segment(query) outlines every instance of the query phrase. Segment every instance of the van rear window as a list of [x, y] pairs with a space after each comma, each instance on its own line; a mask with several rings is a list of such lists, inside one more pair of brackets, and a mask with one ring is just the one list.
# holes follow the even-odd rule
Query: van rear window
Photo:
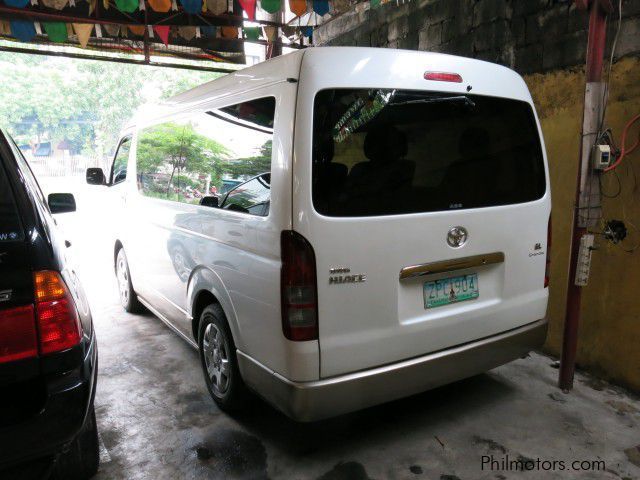
[[487, 207], [528, 202], [541, 198], [545, 194], [546, 182], [541, 144], [532, 108], [526, 102], [485, 96], [399, 90], [365, 89], [329, 89], [317, 93], [314, 104], [313, 157], [312, 191], [314, 207], [320, 214], [339, 217], [391, 215]]
[[20, 241], [24, 239], [24, 234], [10, 185], [3, 167], [0, 162], [0, 243]]

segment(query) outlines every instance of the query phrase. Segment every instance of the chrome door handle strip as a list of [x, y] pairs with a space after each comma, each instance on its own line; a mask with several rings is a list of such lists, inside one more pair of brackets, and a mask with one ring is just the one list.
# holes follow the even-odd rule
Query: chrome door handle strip
[[401, 269], [399, 276], [399, 280], [421, 276], [476, 267], [500, 263], [504, 262], [504, 252], [493, 252], [493, 253], [478, 255], [447, 260], [427, 263], [405, 267]]

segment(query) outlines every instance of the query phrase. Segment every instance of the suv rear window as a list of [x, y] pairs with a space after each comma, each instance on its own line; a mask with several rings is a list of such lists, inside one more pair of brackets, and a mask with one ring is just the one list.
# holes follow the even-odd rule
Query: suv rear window
[[0, 243], [12, 242], [24, 240], [24, 234], [9, 182], [3, 167], [0, 162]]
[[484, 96], [398, 90], [368, 89], [330, 89], [316, 94], [314, 109], [312, 190], [314, 207], [320, 214], [338, 217], [392, 215], [486, 207], [527, 202], [542, 198], [546, 187], [542, 150], [534, 115], [530, 105], [521, 101]]

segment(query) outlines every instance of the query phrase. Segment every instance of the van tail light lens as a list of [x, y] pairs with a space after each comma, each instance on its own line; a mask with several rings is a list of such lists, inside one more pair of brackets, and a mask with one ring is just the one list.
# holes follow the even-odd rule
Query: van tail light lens
[[293, 231], [282, 231], [281, 239], [282, 265], [281, 270], [281, 303], [283, 332], [286, 338], [293, 341], [305, 341], [318, 339], [317, 286], [315, 255], [312, 246], [303, 236]]
[[34, 309], [32, 305], [28, 305], [8, 309], [0, 310], [0, 363], [4, 363], [28, 358], [37, 356], [38, 348], [36, 327], [34, 315]]
[[551, 257], [552, 233], [552, 228], [551, 215], [550, 215], [548, 223], [547, 237], [546, 254], [546, 262], [544, 282], [544, 286], [545, 288], [549, 286], [550, 271]]
[[36, 309], [36, 317], [39, 334], [39, 345], [40, 353], [44, 355], [68, 349], [76, 345], [81, 341], [82, 329], [75, 303], [69, 291], [59, 273], [52, 271], [39, 271], [34, 274]]
[[428, 71], [424, 73], [424, 79], [426, 80], [437, 81], [458, 83], [462, 83], [463, 80], [460, 74], [449, 72], [432, 72]]

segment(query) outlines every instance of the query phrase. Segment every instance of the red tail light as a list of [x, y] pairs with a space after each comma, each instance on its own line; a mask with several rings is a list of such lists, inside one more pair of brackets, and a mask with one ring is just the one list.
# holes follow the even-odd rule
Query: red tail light
[[462, 77], [458, 73], [444, 72], [434, 72], [428, 71], [424, 73], [424, 79], [434, 81], [438, 81], [458, 83], [462, 83], [463, 81]]
[[34, 274], [37, 325], [39, 332], [39, 345], [40, 353], [44, 355], [68, 349], [80, 343], [82, 332], [81, 325], [74, 301], [60, 275], [53, 271], [39, 271]]
[[318, 338], [317, 289], [315, 255], [312, 247], [303, 236], [293, 231], [282, 231], [281, 238], [282, 266], [281, 271], [281, 299], [283, 332], [286, 338], [293, 341], [301, 341], [314, 340]]
[[36, 327], [34, 317], [34, 310], [32, 305], [27, 305], [0, 311], [0, 363], [8, 362], [36, 356], [38, 350]]
[[550, 215], [548, 223], [547, 239], [546, 252], [546, 263], [544, 283], [545, 288], [549, 286], [550, 271], [551, 257], [552, 233], [552, 228], [551, 215]]

